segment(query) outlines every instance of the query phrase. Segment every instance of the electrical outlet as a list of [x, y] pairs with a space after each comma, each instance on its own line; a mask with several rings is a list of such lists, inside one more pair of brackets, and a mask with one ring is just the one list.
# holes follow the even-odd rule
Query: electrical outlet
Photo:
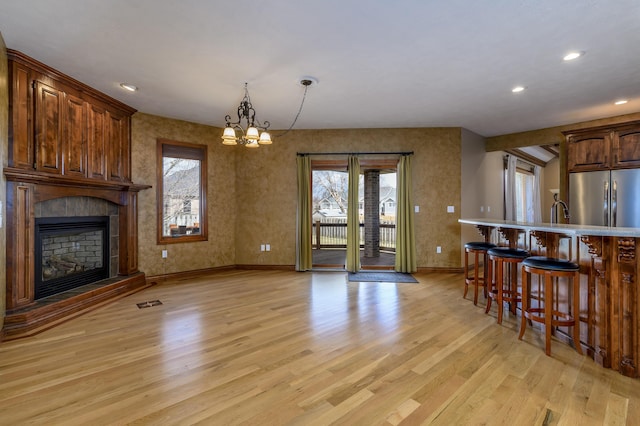
[[436, 249], [436, 253], [441, 253], [442, 251], [442, 250], [441, 246], [437, 246]]
[[271, 251], [271, 247], [270, 244], [266, 244], [265, 249], [266, 247], [266, 251], [269, 251], [267, 252]]
[[454, 213], [455, 209], [454, 210], [454, 206], [447, 206], [447, 212], [450, 213]]
[[420, 208], [417, 204], [414, 208], [415, 213], [419, 213], [420, 209]]
[[260, 247], [260, 251], [263, 252], [266, 250], [265, 245], [266, 244], [261, 244]]
[[487, 206], [487, 212], [490, 212], [491, 210], [490, 206]]
[[480, 212], [483, 213], [484, 211], [484, 206], [480, 206]]
[[167, 258], [168, 256], [168, 251], [166, 250], [162, 250], [162, 258]]

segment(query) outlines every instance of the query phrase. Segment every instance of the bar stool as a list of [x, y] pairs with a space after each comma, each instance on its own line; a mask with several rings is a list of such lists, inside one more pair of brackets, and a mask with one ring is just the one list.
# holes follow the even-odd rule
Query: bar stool
[[510, 310], [514, 314], [516, 314], [517, 303], [521, 301], [520, 294], [517, 287], [517, 272], [512, 273], [507, 278], [505, 288], [504, 272], [505, 264], [509, 265], [509, 271], [518, 271], [514, 267], [525, 259], [531, 255], [527, 250], [504, 247], [491, 248], [487, 253], [489, 258], [489, 276], [492, 277], [492, 266], [495, 262], [495, 289], [493, 280], [490, 281], [489, 291], [485, 313], [489, 312], [491, 308], [492, 300], [496, 300], [498, 307], [497, 323], [501, 325], [503, 314], [503, 303], [508, 301]]
[[[550, 357], [552, 327], [563, 326], [573, 326], [573, 342], [577, 352], [582, 355], [579, 333], [579, 312], [580, 294], [579, 265], [566, 260], [540, 256], [534, 256], [524, 259], [522, 269], [522, 312], [523, 312], [519, 336], [520, 341], [525, 333], [527, 319], [544, 324], [545, 328], [545, 354]], [[571, 280], [573, 297], [572, 315], [569, 313], [557, 311], [553, 309], [555, 296], [553, 282], [553, 277], [567, 277]], [[529, 308], [530, 279], [532, 274], [537, 274], [544, 277], [544, 308]]]
[[[470, 242], [465, 244], [465, 263], [464, 267], [465, 279], [465, 285], [463, 298], [466, 298], [468, 287], [470, 284], [475, 286], [474, 299], [474, 305], [477, 305], [478, 291], [479, 286], [483, 286], [485, 298], [487, 296], [487, 292], [485, 279], [488, 275], [487, 249], [488, 250], [497, 246], [495, 244], [484, 242]], [[469, 253], [473, 253], [474, 257], [474, 274], [472, 278], [469, 274]], [[483, 277], [479, 277], [479, 259], [481, 255], [483, 259]]]

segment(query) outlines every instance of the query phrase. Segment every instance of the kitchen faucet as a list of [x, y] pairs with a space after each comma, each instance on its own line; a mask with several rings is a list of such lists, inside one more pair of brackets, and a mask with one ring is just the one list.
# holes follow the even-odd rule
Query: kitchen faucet
[[558, 205], [561, 205], [563, 209], [563, 215], [565, 220], [568, 220], [570, 217], [569, 210], [565, 202], [559, 199], [557, 193], [554, 193], [554, 202], [551, 208], [551, 223], [557, 223], [557, 211]]

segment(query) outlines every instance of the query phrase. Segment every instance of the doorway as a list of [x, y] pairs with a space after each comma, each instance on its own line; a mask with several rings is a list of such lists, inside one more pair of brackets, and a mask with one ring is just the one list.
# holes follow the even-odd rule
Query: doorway
[[[359, 247], [361, 269], [366, 270], [378, 269], [391, 270], [395, 267], [396, 222], [396, 160], [377, 162], [363, 162], [358, 184]], [[312, 269], [332, 269], [345, 270], [347, 245], [347, 215], [349, 207], [347, 161], [312, 161]]]

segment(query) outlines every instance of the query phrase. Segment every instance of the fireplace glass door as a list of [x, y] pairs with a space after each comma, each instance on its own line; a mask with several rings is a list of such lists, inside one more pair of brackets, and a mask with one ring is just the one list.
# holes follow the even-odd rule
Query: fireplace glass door
[[35, 242], [36, 246], [35, 299], [39, 299], [76, 288], [80, 286], [98, 281], [109, 277], [109, 216], [92, 217], [84, 217], [37, 218], [36, 222]]

